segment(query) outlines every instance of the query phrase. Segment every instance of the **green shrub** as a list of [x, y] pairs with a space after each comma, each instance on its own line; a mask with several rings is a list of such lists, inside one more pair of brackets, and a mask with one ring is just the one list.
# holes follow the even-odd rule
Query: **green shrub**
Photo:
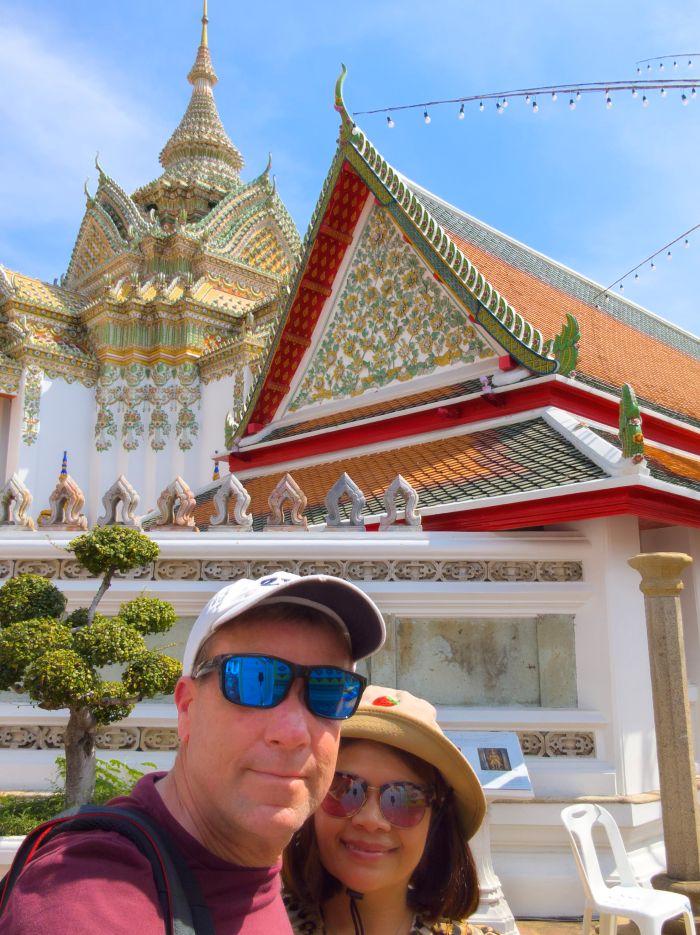
[[0, 627], [4, 627], [12, 623], [33, 618], [53, 617], [58, 618], [63, 614], [66, 604], [66, 596], [47, 579], [42, 576], [34, 574], [25, 574], [8, 580], [0, 589]]
[[72, 649], [72, 635], [70, 629], [63, 623], [53, 618], [46, 618], [22, 620], [10, 624], [0, 630], [0, 689], [6, 689], [22, 679], [26, 668], [49, 650]]
[[75, 649], [92, 665], [98, 667], [120, 662], [126, 662], [137, 657], [146, 651], [146, 646], [142, 635], [133, 627], [127, 625], [118, 617], [111, 619], [97, 614], [91, 625], [82, 627], [75, 635], [74, 641]]
[[141, 596], [123, 604], [118, 613], [118, 618], [142, 633], [149, 634], [165, 632], [171, 628], [176, 621], [176, 615], [173, 606], [168, 602], [152, 597]]
[[95, 575], [99, 575], [115, 570], [125, 572], [155, 560], [159, 551], [158, 545], [136, 529], [118, 526], [102, 526], [95, 529], [90, 533], [74, 538], [69, 544], [77, 559], [88, 571]]

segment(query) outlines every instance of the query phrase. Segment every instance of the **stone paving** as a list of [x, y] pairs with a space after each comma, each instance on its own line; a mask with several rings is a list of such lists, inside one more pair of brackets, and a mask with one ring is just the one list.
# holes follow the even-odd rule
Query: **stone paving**
[[[519, 920], [517, 924], [520, 935], [582, 935], [582, 921], [576, 921], [551, 920]], [[637, 926], [620, 918], [617, 931], [618, 935], [640, 935]], [[598, 924], [594, 923], [595, 932], [598, 932]]]

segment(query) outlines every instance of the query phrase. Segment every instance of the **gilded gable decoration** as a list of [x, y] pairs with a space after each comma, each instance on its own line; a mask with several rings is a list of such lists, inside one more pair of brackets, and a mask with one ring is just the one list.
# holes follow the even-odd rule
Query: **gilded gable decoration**
[[[228, 474], [221, 482], [213, 500], [217, 510], [210, 520], [211, 526], [226, 525], [234, 526], [239, 532], [252, 530], [253, 518], [248, 511], [252, 499], [244, 486], [234, 474]], [[229, 504], [232, 498], [234, 502], [233, 516], [229, 517]]]
[[17, 474], [13, 474], [0, 491], [0, 526], [18, 527], [31, 532], [35, 528], [34, 520], [27, 514], [33, 498], [28, 488], [22, 483]]
[[331, 319], [317, 351], [290, 405], [291, 411], [322, 400], [356, 396], [366, 391], [431, 373], [442, 367], [473, 362], [496, 355], [494, 350], [481, 338], [464, 313], [430, 274], [382, 207], [376, 205], [362, 234]]
[[[97, 525], [121, 525], [136, 528], [141, 528], [140, 518], [134, 515], [141, 498], [127, 479], [124, 474], [120, 474], [118, 478], [102, 497], [102, 501], [105, 512], [97, 521]], [[118, 519], [118, 513], [122, 515]]]
[[[328, 493], [325, 499], [327, 514], [326, 523], [328, 528], [336, 529], [359, 529], [364, 531], [364, 523], [361, 514], [366, 504], [366, 498], [358, 486], [347, 473], [343, 472]], [[350, 501], [350, 518], [343, 520], [340, 515], [340, 507], [343, 497]]]

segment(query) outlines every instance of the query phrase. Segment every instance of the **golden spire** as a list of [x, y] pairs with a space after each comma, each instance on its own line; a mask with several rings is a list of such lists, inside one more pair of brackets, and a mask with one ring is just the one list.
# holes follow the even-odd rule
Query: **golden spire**
[[192, 97], [183, 118], [160, 154], [160, 160], [165, 169], [178, 165], [181, 176], [198, 175], [200, 161], [202, 170], [208, 173], [213, 170], [223, 177], [236, 179], [244, 161], [237, 148], [232, 144], [223, 127], [214, 101], [213, 88], [218, 80], [212, 64], [208, 41], [208, 23], [207, 0], [203, 0], [203, 8], [201, 40], [194, 63], [187, 77], [193, 88]]
[[194, 64], [188, 76], [190, 83], [196, 87], [198, 80], [202, 80], [211, 88], [217, 83], [218, 79], [212, 65], [211, 57], [208, 45], [208, 27], [207, 0], [203, 0], [202, 30], [200, 43]]
[[207, 6], [207, 0], [203, 0], [202, 32], [200, 46], [208, 49], [208, 38], [207, 27], [208, 23]]

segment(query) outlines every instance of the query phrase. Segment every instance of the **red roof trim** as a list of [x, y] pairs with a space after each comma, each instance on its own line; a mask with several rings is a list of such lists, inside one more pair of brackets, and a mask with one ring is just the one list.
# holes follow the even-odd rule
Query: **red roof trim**
[[[549, 406], [556, 406], [582, 418], [612, 426], [618, 423], [619, 407], [616, 401], [591, 392], [582, 384], [552, 379], [534, 383], [521, 384], [487, 398], [482, 396], [449, 405], [445, 401], [421, 412], [410, 412], [363, 424], [346, 426], [300, 438], [283, 439], [263, 447], [246, 447], [241, 454], [230, 453], [229, 468], [232, 473], [245, 469], [285, 463], [291, 461], [423, 434], [443, 429], [512, 415]], [[643, 420], [644, 435], [648, 441], [666, 445], [700, 456], [700, 432], [671, 422], [646, 411]]]
[[296, 289], [288, 315], [272, 357], [266, 367], [266, 375], [248, 422], [266, 426], [274, 417], [289, 388], [294, 375], [311, 340], [316, 324], [329, 297], [340, 265], [351, 242], [354, 230], [367, 198], [368, 188], [346, 160], [334, 183], [300, 281]]

